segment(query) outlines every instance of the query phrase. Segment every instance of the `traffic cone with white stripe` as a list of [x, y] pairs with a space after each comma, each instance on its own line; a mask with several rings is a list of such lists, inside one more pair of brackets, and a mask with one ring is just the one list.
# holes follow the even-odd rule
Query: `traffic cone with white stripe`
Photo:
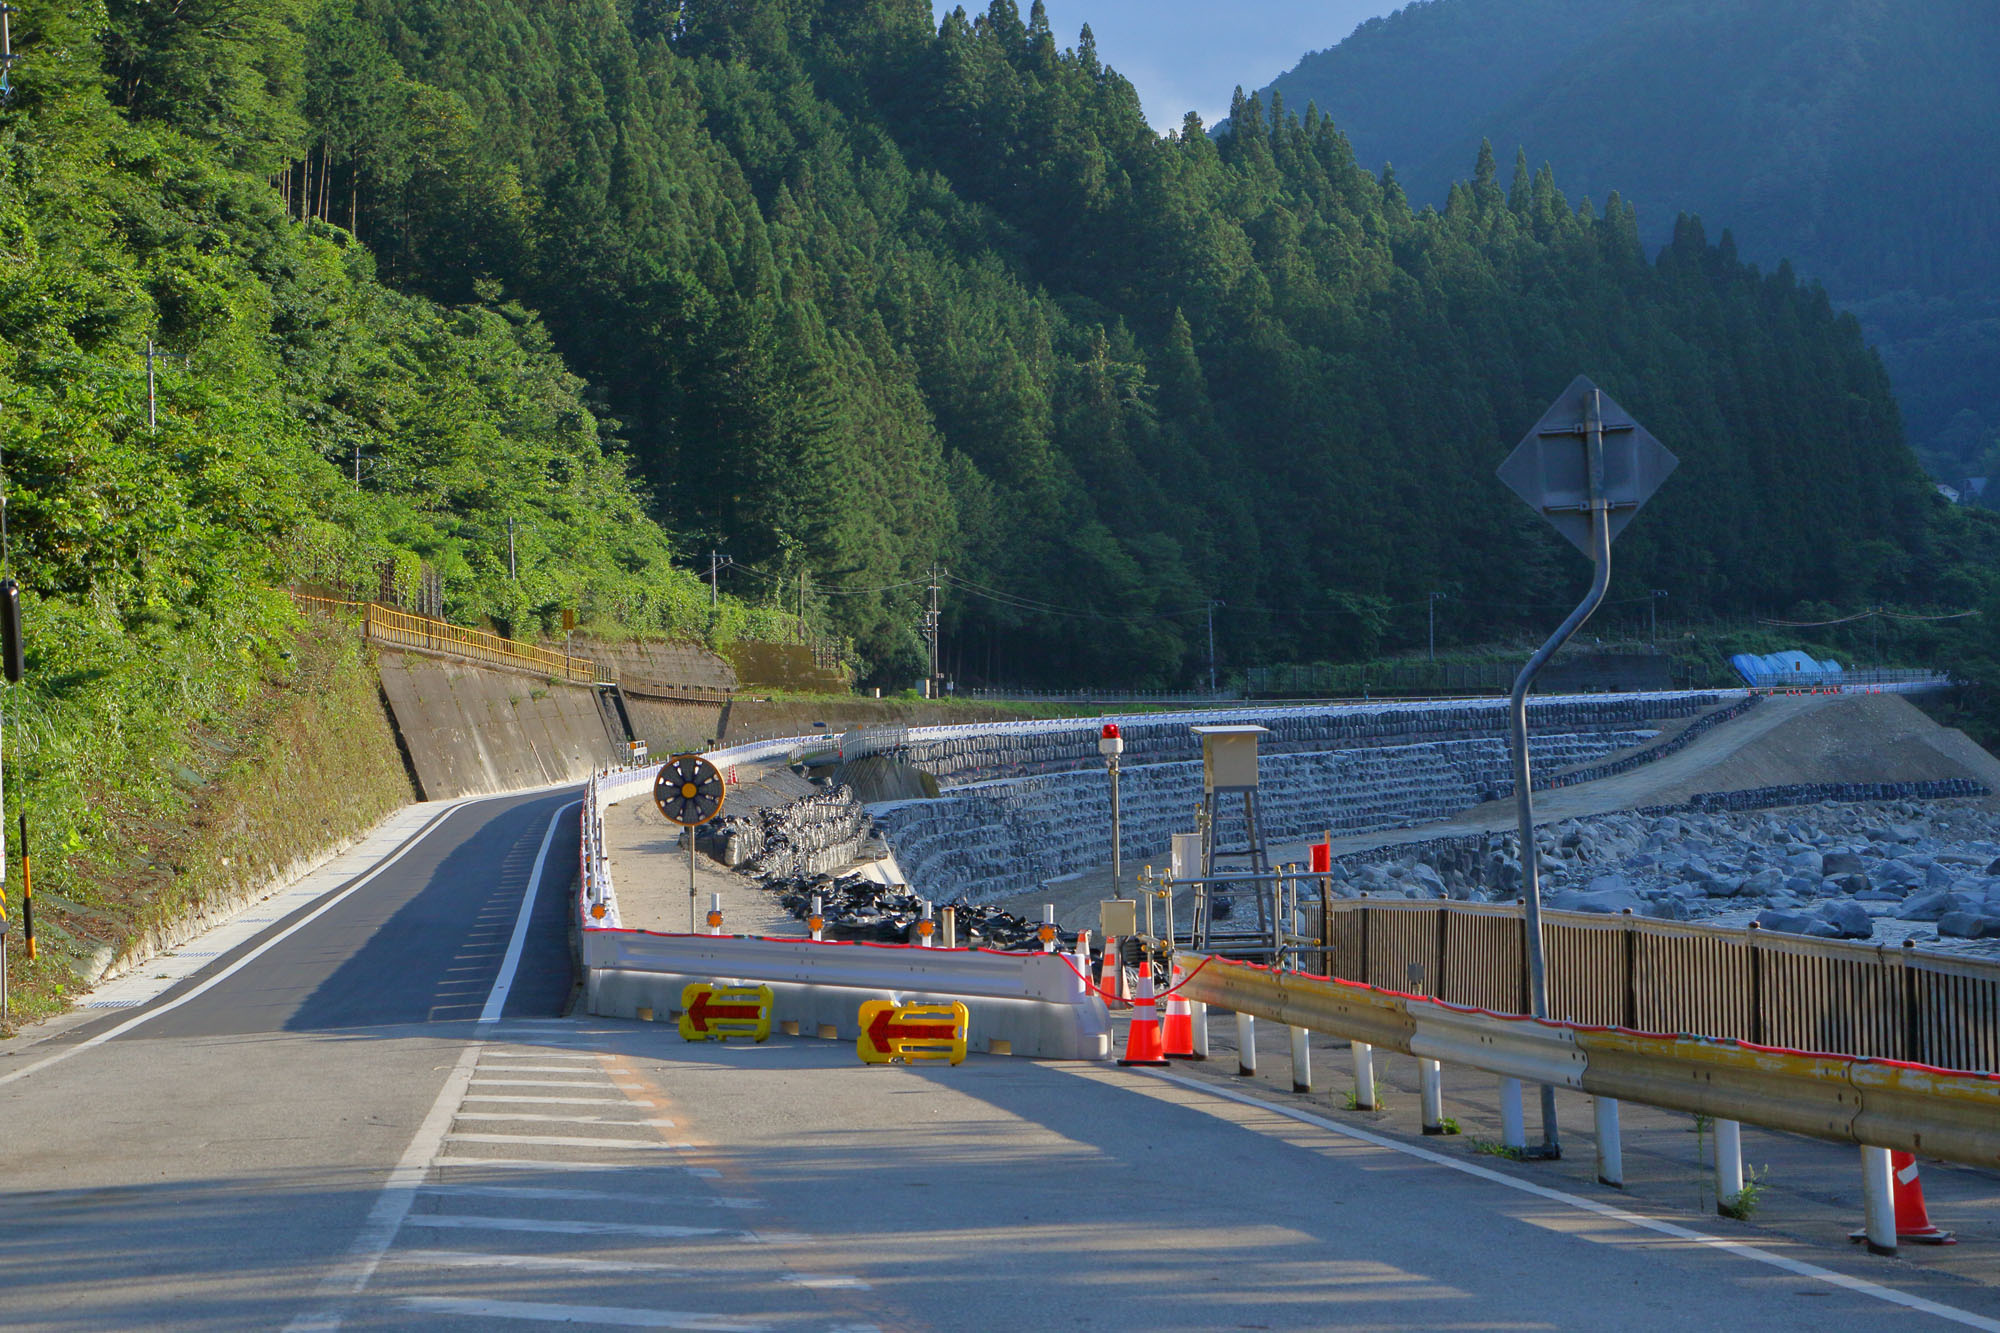
[[1182, 969], [1175, 963], [1170, 974], [1170, 989], [1167, 997], [1162, 1028], [1163, 1055], [1170, 1057], [1193, 1059], [1200, 1058], [1194, 1051], [1192, 1010], [1188, 1001], [1181, 996], [1178, 989], [1182, 979]]
[[1133, 1002], [1134, 1012], [1128, 1032], [1126, 1054], [1118, 1061], [1122, 1065], [1166, 1065], [1154, 990], [1150, 961], [1140, 967], [1138, 993]]
[[1118, 937], [1107, 934], [1102, 954], [1099, 979], [1099, 992], [1108, 1004], [1121, 1005], [1126, 1001], [1121, 951]]
[[[1902, 1151], [1891, 1151], [1891, 1165], [1896, 1237], [1898, 1242], [1934, 1245], [1956, 1245], [1955, 1233], [1938, 1228], [1929, 1219], [1914, 1154]], [[1866, 1240], [1866, 1229], [1851, 1233], [1852, 1240]]]

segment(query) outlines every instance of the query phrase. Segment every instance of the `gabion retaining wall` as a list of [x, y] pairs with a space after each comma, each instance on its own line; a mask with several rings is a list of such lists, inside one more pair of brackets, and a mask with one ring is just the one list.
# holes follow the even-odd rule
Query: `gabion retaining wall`
[[[1088, 770], [1006, 779], [958, 787], [938, 800], [887, 803], [872, 809], [909, 882], [928, 898], [980, 900], [1031, 890], [1044, 881], [1109, 861], [1109, 782], [1095, 763]], [[1259, 819], [1268, 842], [1290, 841], [1329, 829], [1336, 834], [1407, 826], [1448, 817], [1490, 798], [1509, 781], [1511, 759], [1506, 740], [1489, 736], [1262, 757]], [[1130, 765], [1130, 740], [1121, 779], [1122, 839], [1127, 859], [1158, 855], [1173, 833], [1193, 830], [1202, 793], [1200, 761]], [[1561, 767], [1590, 761], [1649, 739], [1651, 731], [1607, 730], [1533, 736], [1530, 756], [1537, 765]], [[1240, 800], [1224, 798], [1222, 834], [1225, 845], [1243, 838]]]
[[[1265, 756], [1506, 736], [1506, 699], [1481, 699], [1231, 710], [1117, 718], [1125, 740], [1124, 763], [1129, 766], [1199, 761], [1200, 743], [1189, 729], [1191, 723], [1258, 723], [1271, 729], [1260, 745]], [[898, 757], [935, 775], [944, 786], [1102, 766], [1096, 745], [1102, 718], [923, 729], [898, 747]], [[1561, 696], [1528, 701], [1531, 734], [1636, 729], [1661, 721], [1690, 716], [1742, 696], [1733, 692], [1674, 692], [1609, 696]]]

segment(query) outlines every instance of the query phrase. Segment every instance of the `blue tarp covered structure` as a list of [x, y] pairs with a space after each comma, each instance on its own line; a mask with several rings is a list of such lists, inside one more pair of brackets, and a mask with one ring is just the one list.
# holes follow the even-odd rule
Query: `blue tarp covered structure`
[[1840, 683], [1844, 672], [1841, 664], [1833, 659], [1817, 661], [1802, 651], [1786, 650], [1770, 654], [1738, 654], [1730, 657], [1730, 664], [1749, 685], [1759, 687], [1795, 685], [1824, 685]]

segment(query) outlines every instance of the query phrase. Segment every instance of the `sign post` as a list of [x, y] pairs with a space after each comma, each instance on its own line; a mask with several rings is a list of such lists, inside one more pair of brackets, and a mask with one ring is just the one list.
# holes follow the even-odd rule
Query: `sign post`
[[711, 821], [720, 814], [726, 795], [726, 786], [719, 771], [709, 760], [694, 754], [681, 754], [667, 760], [657, 775], [654, 790], [655, 803], [666, 818], [688, 830], [689, 864], [690, 934], [698, 933], [695, 828]]
[[[1549, 1015], [1525, 699], [1537, 674], [1601, 604], [1608, 590], [1611, 542], [1677, 465], [1679, 460], [1588, 379], [1578, 375], [1497, 470], [1499, 477], [1594, 563], [1594, 578], [1584, 599], [1528, 661], [1515, 680], [1510, 697], [1510, 734], [1516, 795], [1530, 1007], [1533, 1017], [1547, 1019]], [[1561, 1157], [1553, 1087], [1541, 1088], [1543, 1142], [1528, 1155], [1551, 1159]]]
[[1124, 744], [1119, 726], [1115, 723], [1103, 724], [1099, 741], [1099, 748], [1107, 763], [1110, 788], [1112, 861], [1114, 899], [1122, 898], [1122, 848], [1120, 796], [1119, 790], [1120, 760]]

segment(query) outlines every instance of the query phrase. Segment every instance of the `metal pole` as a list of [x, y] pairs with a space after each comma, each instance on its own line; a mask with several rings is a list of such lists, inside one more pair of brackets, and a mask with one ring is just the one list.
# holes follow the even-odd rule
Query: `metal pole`
[[155, 361], [155, 346], [152, 338], [147, 338], [146, 349], [148, 425], [149, 433], [154, 431], [156, 426]]
[[[1535, 839], [1531, 769], [1528, 750], [1526, 698], [1537, 674], [1601, 604], [1607, 592], [1610, 572], [1610, 531], [1604, 490], [1603, 429], [1600, 391], [1591, 390], [1585, 426], [1589, 498], [1595, 559], [1594, 581], [1584, 599], [1530, 659], [1515, 680], [1510, 697], [1510, 735], [1516, 792], [1531, 1014], [1540, 1020], [1549, 1017], [1539, 886], [1539, 857]], [[1560, 1157], [1560, 1146], [1552, 1086], [1542, 1086], [1543, 1144], [1538, 1156]]]
[[1115, 899], [1122, 899], [1122, 833], [1121, 829], [1120, 768], [1118, 756], [1112, 755], [1107, 758], [1110, 786], [1113, 886]]
[[1208, 602], [1207, 615], [1208, 658], [1209, 672], [1209, 693], [1212, 698], [1217, 692], [1216, 665], [1213, 620], [1214, 608], [1225, 603], [1212, 599]]
[[688, 827], [687, 833], [689, 852], [689, 886], [690, 934], [699, 933], [697, 914], [695, 832], [694, 827]]
[[509, 577], [512, 581], [517, 578], [515, 539], [515, 519], [510, 515], [507, 520], [508, 556]]

